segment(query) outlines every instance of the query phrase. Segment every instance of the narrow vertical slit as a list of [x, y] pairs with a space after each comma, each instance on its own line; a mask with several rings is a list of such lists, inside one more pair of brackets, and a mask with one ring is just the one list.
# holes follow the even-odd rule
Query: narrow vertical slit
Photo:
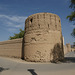
[[40, 29], [40, 24], [38, 24], [38, 25]]
[[48, 27], [49, 29], [49, 25], [48, 23]]

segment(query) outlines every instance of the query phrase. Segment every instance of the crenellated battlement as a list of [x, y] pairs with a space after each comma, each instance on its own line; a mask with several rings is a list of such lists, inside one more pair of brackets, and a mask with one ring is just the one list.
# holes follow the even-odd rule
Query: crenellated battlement
[[38, 14], [34, 14], [28, 17], [25, 22], [25, 27], [26, 31], [25, 29], [26, 33], [28, 31], [42, 29], [46, 29], [47, 30], [48, 29], [54, 31], [61, 31], [61, 24], [59, 16], [55, 15], [57, 14], [47, 13], [36, 13]]

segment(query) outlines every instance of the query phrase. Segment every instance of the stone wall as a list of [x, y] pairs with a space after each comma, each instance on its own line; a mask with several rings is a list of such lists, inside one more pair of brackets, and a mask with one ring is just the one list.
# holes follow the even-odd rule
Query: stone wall
[[71, 46], [69, 42], [67, 45], [66, 43], [67, 51], [70, 52], [71, 50]]
[[68, 53], [67, 47], [68, 46], [64, 45], [64, 55]]
[[63, 40], [61, 26], [61, 22], [59, 16], [55, 15], [57, 14], [47, 13], [36, 13], [38, 14], [34, 14], [28, 17], [25, 22], [25, 34], [23, 39], [7, 40], [9, 41], [0, 42], [0, 56], [6, 56], [10, 57], [23, 58], [27, 61], [45, 62], [54, 61], [63, 60], [64, 58], [63, 44]]
[[65, 54], [72, 51], [70, 43], [66, 43], [68, 44], [64, 45], [64, 54]]
[[0, 56], [4, 56], [11, 57], [21, 58], [22, 56], [22, 38], [20, 39], [11, 40], [0, 42]]
[[25, 22], [25, 32], [24, 41], [25, 39], [24, 48], [25, 55], [24, 59], [27, 61], [41, 61], [39, 62], [46, 61], [50, 61], [60, 59], [60, 60], [64, 57], [63, 48], [63, 41], [61, 29], [61, 22], [59, 16], [55, 15], [57, 14], [47, 13], [36, 13], [38, 14], [34, 14], [28, 17]]
[[74, 51], [75, 53], [75, 45], [72, 45], [71, 50], [72, 51]]

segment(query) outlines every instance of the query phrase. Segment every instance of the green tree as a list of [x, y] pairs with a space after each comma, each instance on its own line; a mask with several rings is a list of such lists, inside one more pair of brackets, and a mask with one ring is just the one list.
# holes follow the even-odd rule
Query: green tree
[[17, 34], [14, 33], [14, 36], [10, 36], [9, 38], [10, 40], [20, 38], [24, 37], [24, 30], [20, 29], [20, 32]]
[[[67, 19], [69, 19], [69, 21], [73, 22], [71, 21], [75, 22], [75, 0], [70, 0], [70, 4], [71, 3], [69, 7], [69, 8], [73, 9], [73, 10], [70, 15], [67, 16]], [[71, 34], [75, 39], [75, 28], [74, 28]], [[75, 26], [75, 23], [74, 24]]]
[[74, 28], [71, 34], [75, 39], [75, 28]]
[[75, 42], [72, 44], [75, 45]]

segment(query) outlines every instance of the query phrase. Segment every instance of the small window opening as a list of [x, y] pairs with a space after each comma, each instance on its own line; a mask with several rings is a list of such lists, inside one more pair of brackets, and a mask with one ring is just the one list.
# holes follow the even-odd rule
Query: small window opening
[[31, 25], [33, 20], [32, 17], [29, 21], [30, 26]]
[[38, 25], [40, 29], [40, 24], [38, 24]]
[[34, 19], [30, 19], [30, 20], [32, 24], [32, 20]]
[[60, 23], [60, 20], [59, 21]]
[[57, 25], [55, 25], [55, 29], [57, 30]]
[[48, 27], [49, 29], [49, 25], [48, 23]]

